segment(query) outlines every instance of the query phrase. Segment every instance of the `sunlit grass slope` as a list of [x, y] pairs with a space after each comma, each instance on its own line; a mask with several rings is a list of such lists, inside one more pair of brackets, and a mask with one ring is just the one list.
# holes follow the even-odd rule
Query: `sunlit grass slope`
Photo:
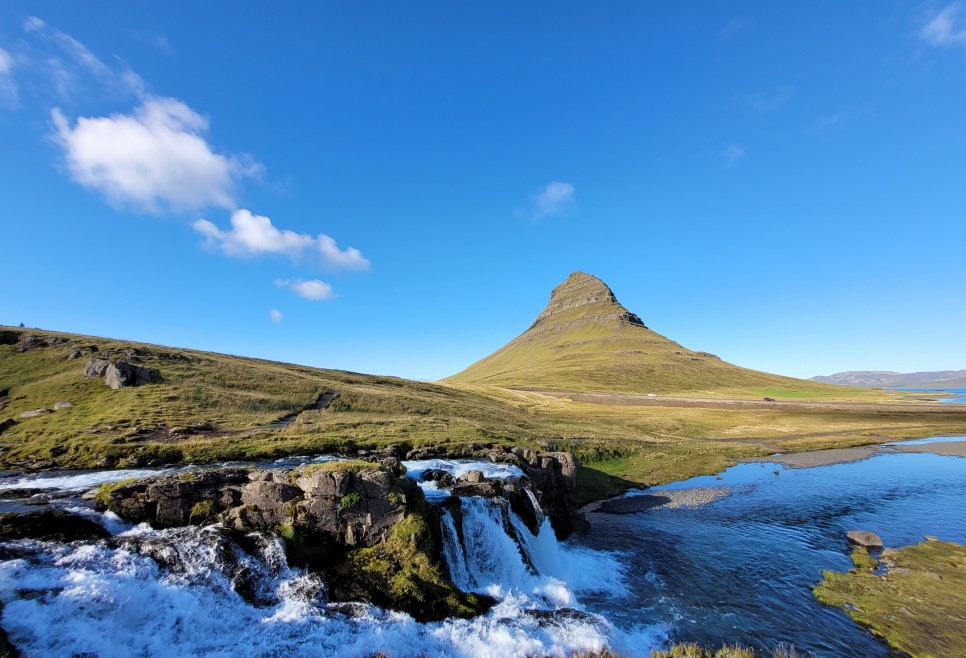
[[747, 396], [759, 395], [754, 389], [803, 394], [842, 390], [836, 387], [745, 369], [726, 362], [709, 353], [692, 351], [645, 327], [639, 318], [625, 309], [602, 281], [589, 274], [575, 272], [553, 290], [549, 304], [528, 330], [497, 351], [444, 381], [474, 383], [513, 388], [530, 388], [542, 390], [643, 394], [662, 394], [727, 389], [747, 389]]

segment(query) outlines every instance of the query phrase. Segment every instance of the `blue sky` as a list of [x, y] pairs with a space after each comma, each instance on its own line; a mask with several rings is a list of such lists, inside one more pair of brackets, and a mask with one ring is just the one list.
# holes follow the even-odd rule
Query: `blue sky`
[[430, 380], [456, 372], [522, 332], [546, 303], [551, 288], [577, 269], [597, 274], [650, 327], [693, 349], [710, 351], [740, 365], [802, 377], [853, 369], [928, 370], [966, 366], [966, 2], [738, 3], [443, 2], [191, 3], [21, 2], [0, 3], [0, 161], [3, 273], [0, 322]]

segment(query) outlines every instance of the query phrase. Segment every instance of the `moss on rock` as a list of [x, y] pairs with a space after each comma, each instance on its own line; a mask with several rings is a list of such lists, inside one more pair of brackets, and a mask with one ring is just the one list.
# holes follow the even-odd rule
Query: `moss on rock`
[[901, 548], [881, 558], [888, 570], [882, 574], [872, 573], [863, 557], [856, 561], [856, 568], [847, 573], [825, 571], [823, 581], [812, 592], [821, 603], [845, 609], [853, 619], [887, 641], [891, 646], [916, 658], [937, 657], [949, 658], [966, 656], [966, 546], [954, 543], [934, 541]]

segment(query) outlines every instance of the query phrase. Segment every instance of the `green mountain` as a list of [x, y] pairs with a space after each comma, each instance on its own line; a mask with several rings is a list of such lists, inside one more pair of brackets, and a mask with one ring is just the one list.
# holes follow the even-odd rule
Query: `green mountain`
[[623, 307], [606, 284], [596, 277], [582, 272], [574, 272], [552, 291], [549, 303], [525, 332], [492, 354], [443, 381], [484, 384], [508, 388], [528, 388], [544, 390], [640, 394], [667, 393], [743, 388], [790, 390], [830, 390], [829, 386], [742, 368], [726, 362], [709, 353], [692, 351], [647, 328], [640, 318]]

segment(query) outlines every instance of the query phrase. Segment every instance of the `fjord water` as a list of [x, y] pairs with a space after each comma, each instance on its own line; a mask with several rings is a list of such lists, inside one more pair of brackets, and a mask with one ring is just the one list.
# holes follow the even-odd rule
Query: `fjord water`
[[[125, 524], [111, 514], [98, 514], [75, 497], [52, 500], [102, 522], [114, 535], [110, 540], [72, 544], [24, 541], [0, 543], [0, 599], [4, 604], [3, 626], [27, 655], [170, 656], [300, 655], [362, 656], [381, 651], [393, 656], [561, 656], [606, 645], [636, 657], [669, 638], [715, 644], [736, 642], [769, 650], [784, 641], [816, 657], [889, 656], [888, 649], [838, 610], [819, 605], [809, 593], [824, 569], [844, 570], [851, 567], [844, 535], [850, 529], [874, 530], [892, 547], [916, 542], [926, 533], [961, 543], [966, 535], [966, 459], [897, 452], [854, 463], [795, 470], [769, 464], [741, 464], [722, 473], [658, 488], [729, 486], [732, 494], [702, 507], [621, 515], [591, 513], [592, 530], [558, 544], [545, 518], [535, 535], [506, 506], [481, 498], [462, 498], [459, 520], [445, 510], [442, 515], [443, 554], [455, 581], [466, 590], [489, 594], [499, 601], [489, 613], [476, 619], [420, 624], [409, 617], [370, 606], [329, 604], [323, 581], [287, 564], [279, 539], [253, 534], [241, 546], [215, 527], [160, 530]], [[407, 463], [413, 477], [429, 467], [458, 473], [473, 469], [492, 475], [519, 475], [513, 467], [485, 462], [433, 461]], [[112, 477], [106, 472], [17, 479], [17, 486], [74, 488]], [[446, 494], [423, 482], [430, 499], [439, 500]], [[287, 459], [284, 466], [332, 458]]]
[[654, 489], [730, 486], [733, 494], [702, 507], [621, 515], [594, 513], [589, 516], [593, 531], [577, 540], [586, 547], [619, 551], [626, 556], [628, 599], [616, 607], [605, 601], [587, 604], [618, 627], [628, 628], [642, 619], [667, 627], [670, 638], [716, 645], [729, 641], [767, 650], [785, 642], [816, 657], [890, 656], [889, 649], [851, 621], [842, 611], [821, 605], [811, 596], [811, 588], [820, 580], [822, 570], [848, 571], [852, 566], [845, 534], [854, 528], [877, 532], [887, 546], [897, 547], [920, 542], [925, 534], [962, 544], [966, 538], [966, 459], [928, 454], [895, 453], [877, 456], [863, 461], [802, 469], [788, 469], [775, 464], [743, 463], [725, 471], [722, 481], [708, 475]]

